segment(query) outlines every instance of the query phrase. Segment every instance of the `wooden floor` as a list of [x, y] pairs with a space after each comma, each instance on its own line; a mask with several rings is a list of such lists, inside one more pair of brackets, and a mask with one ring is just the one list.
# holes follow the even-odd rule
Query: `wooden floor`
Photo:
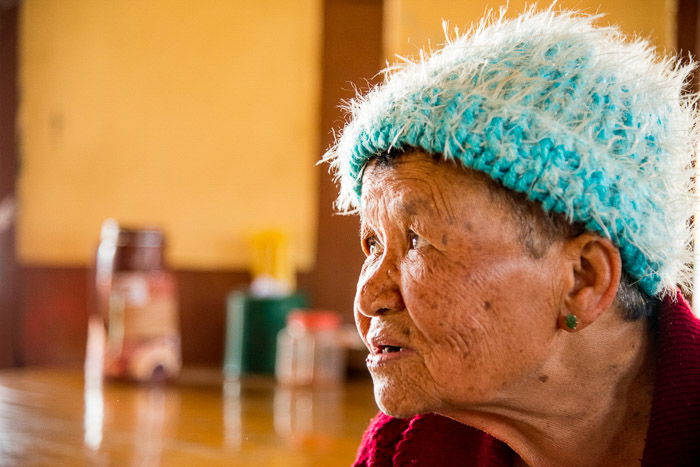
[[353, 459], [362, 433], [375, 411], [370, 380], [348, 383], [338, 388], [313, 391], [278, 387], [271, 379], [247, 380], [242, 383], [222, 380], [217, 370], [187, 370], [177, 384], [166, 386], [143, 386], [86, 380], [80, 370], [21, 369], [0, 371], [0, 465], [57, 465], [214, 466], [218, 465], [263, 466], [349, 466]]

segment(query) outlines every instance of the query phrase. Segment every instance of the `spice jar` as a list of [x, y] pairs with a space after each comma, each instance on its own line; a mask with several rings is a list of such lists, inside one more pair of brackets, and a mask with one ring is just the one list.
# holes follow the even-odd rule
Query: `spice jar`
[[296, 310], [288, 315], [286, 327], [279, 333], [277, 345], [276, 376], [279, 382], [283, 384], [296, 386], [307, 385], [330, 385], [342, 382], [345, 372], [345, 352], [340, 334], [341, 319], [338, 313], [329, 311]]
[[120, 227], [114, 220], [108, 220], [103, 225], [96, 263], [97, 296], [99, 309], [107, 329], [104, 364], [104, 374], [109, 377], [139, 381], [154, 381], [174, 378], [179, 372], [181, 366], [180, 341], [178, 326], [177, 291], [174, 275], [164, 266], [165, 238], [161, 231], [153, 228], [135, 229]]

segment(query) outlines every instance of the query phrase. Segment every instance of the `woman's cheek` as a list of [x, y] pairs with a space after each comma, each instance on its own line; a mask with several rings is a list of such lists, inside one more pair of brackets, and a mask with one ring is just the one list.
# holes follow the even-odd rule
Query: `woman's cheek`
[[402, 279], [403, 285], [412, 287], [419, 286], [429, 291], [439, 294], [439, 291], [443, 286], [452, 282], [451, 276], [455, 265], [443, 258], [436, 252], [422, 252], [411, 250], [404, 258], [401, 265]]

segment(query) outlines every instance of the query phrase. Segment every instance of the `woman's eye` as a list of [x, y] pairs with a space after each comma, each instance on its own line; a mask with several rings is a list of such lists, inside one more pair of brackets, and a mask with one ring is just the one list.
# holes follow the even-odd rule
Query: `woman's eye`
[[365, 241], [365, 249], [368, 255], [376, 255], [380, 249], [380, 245], [378, 239], [374, 236], [370, 236], [372, 237], [368, 237]]
[[420, 238], [415, 232], [411, 231], [409, 231], [409, 236], [410, 248], [413, 249], [417, 248], [419, 244], [419, 240]]

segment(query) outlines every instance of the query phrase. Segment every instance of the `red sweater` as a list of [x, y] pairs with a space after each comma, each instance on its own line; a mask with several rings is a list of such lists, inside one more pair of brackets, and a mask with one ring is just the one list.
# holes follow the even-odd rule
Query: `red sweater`
[[[685, 299], [678, 293], [677, 302], [664, 300], [658, 319], [658, 359], [651, 415], [642, 462], [643, 466], [700, 466], [700, 321], [694, 317]], [[364, 436], [354, 465], [372, 467], [417, 465], [415, 466], [511, 466], [517, 455], [504, 443], [480, 431], [450, 419], [435, 414], [419, 415], [409, 419], [397, 419], [380, 413], [371, 422]]]

